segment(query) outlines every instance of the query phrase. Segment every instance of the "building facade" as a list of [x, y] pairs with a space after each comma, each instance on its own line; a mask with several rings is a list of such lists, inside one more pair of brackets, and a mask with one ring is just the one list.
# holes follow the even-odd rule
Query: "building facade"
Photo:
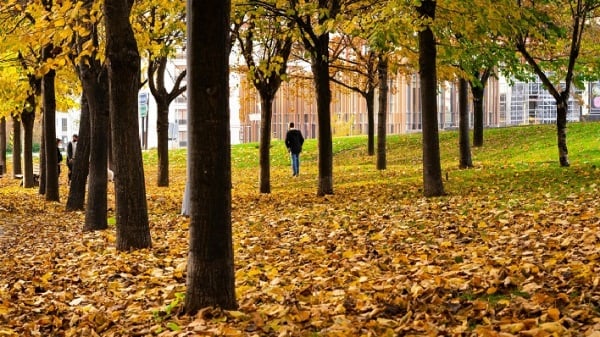
[[[483, 121], [485, 127], [498, 127], [529, 124], [556, 123], [556, 106], [554, 100], [540, 81], [522, 82], [510, 82], [504, 78], [490, 78], [485, 88]], [[313, 81], [307, 78], [284, 81], [273, 102], [272, 139], [284, 139], [289, 122], [294, 122], [307, 138], [317, 138], [318, 132], [317, 109]], [[232, 70], [230, 75], [231, 144], [258, 142], [260, 138], [261, 111], [260, 98], [256, 90], [243, 73]], [[418, 74], [390, 77], [388, 99], [387, 134], [398, 134], [422, 131], [420, 86]], [[333, 136], [363, 135], [368, 133], [367, 103], [362, 95], [332, 83], [331, 120]], [[583, 90], [575, 90], [569, 102], [568, 122], [585, 119], [600, 119], [600, 82], [589, 83]], [[438, 121], [440, 130], [458, 129], [458, 83], [446, 82], [440, 84], [436, 98], [438, 107]], [[170, 129], [169, 136], [171, 148], [187, 147], [187, 93], [183, 93], [171, 104], [169, 113]], [[142, 141], [146, 148], [156, 147], [156, 106], [151, 94], [146, 117], [140, 117], [141, 132], [139, 137], [147, 137], [147, 141]], [[178, 54], [169, 65], [166, 78], [173, 82], [179, 73], [185, 69], [186, 62], [184, 54]], [[231, 64], [243, 64], [238, 54], [232, 53]], [[377, 123], [377, 99], [375, 99], [375, 131]]]

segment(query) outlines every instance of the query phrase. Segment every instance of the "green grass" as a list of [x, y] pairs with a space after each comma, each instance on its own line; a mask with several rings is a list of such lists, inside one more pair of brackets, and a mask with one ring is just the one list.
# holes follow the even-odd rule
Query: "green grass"
[[[571, 167], [567, 168], [559, 167], [556, 140], [556, 129], [554, 125], [539, 125], [486, 129], [484, 133], [484, 147], [472, 148], [473, 169], [459, 170], [458, 131], [440, 131], [440, 149], [444, 188], [449, 195], [463, 195], [480, 191], [484, 185], [485, 190], [500, 194], [518, 194], [524, 196], [542, 191], [560, 196], [567, 196], [575, 190], [585, 189], [594, 183], [600, 164], [600, 123], [569, 123], [567, 134], [567, 142]], [[376, 156], [367, 156], [367, 136], [338, 137], [333, 139], [334, 192], [339, 189], [350, 189], [373, 184], [399, 188], [403, 194], [420, 196], [422, 185], [422, 162], [421, 133], [387, 136], [387, 169], [382, 171], [376, 169]], [[232, 145], [232, 169], [234, 185], [242, 186], [252, 191], [258, 191], [259, 143]], [[318, 143], [316, 139], [307, 139], [301, 157], [301, 175], [294, 185], [310, 193], [316, 192], [318, 173]], [[287, 187], [282, 182], [290, 179], [289, 157], [283, 141], [274, 139], [271, 143], [271, 181], [273, 193]], [[185, 172], [186, 149], [170, 151], [170, 165], [174, 175]], [[149, 165], [156, 165], [156, 151], [146, 151], [144, 160]]]

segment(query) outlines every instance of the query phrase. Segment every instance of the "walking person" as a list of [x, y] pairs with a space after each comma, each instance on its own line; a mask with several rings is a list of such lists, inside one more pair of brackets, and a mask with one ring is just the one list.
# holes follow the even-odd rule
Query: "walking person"
[[285, 140], [285, 144], [291, 156], [291, 161], [293, 176], [299, 176], [299, 165], [300, 167], [299, 154], [301, 153], [304, 140], [302, 133], [294, 127], [294, 123], [290, 121], [288, 131], [287, 131]]
[[62, 154], [60, 148], [60, 146], [62, 142], [60, 138], [56, 138], [57, 148], [57, 176], [60, 177], [61, 170], [60, 166], [63, 159]]
[[71, 179], [73, 164], [73, 162], [76, 150], [78, 138], [78, 134], [74, 134], [72, 137], [72, 141], [68, 143], [67, 148], [67, 158], [68, 176], [68, 180], [70, 184]]

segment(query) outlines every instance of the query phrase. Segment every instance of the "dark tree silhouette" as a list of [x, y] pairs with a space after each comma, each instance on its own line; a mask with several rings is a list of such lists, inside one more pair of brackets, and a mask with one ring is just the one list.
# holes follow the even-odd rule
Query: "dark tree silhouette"
[[106, 60], [108, 67], [109, 89], [109, 105], [112, 142], [112, 152], [114, 156], [116, 208], [116, 221], [117, 233], [116, 246], [117, 250], [125, 251], [142, 248], [147, 248], [151, 246], [151, 239], [149, 227], [141, 146], [137, 130], [139, 130], [138, 117], [138, 88], [140, 81], [140, 58], [137, 45], [129, 19], [133, 0], [105, 0], [104, 13], [106, 33]]
[[234, 271], [231, 219], [231, 168], [229, 110], [228, 106], [229, 92], [228, 72], [230, 0], [213, 0], [199, 1], [187, 0], [187, 28], [188, 102], [188, 177], [190, 192], [190, 243], [187, 267], [187, 289], [185, 299], [185, 312], [193, 314], [203, 307], [216, 306], [226, 309], [231, 309], [237, 307], [235, 296]]
[[[444, 194], [441, 170], [437, 108], [437, 80], [436, 57], [436, 42], [433, 32], [429, 26], [425, 26], [418, 32], [419, 48], [419, 70], [421, 86], [421, 97], [423, 125], [422, 138], [423, 136], [423, 192], [426, 197], [436, 196], [440, 196]], [[435, 19], [436, 1], [430, 0], [424, 0], [416, 9], [424, 21]]]
[[459, 137], [460, 159], [459, 168], [468, 168], [473, 167], [471, 153], [469, 134], [469, 124], [468, 101], [468, 90], [469, 85], [467, 80], [461, 78], [459, 81]]
[[384, 56], [380, 55], [378, 59], [377, 74], [378, 74], [379, 90], [378, 132], [377, 145], [377, 170], [385, 170], [387, 166], [386, 149], [386, 142], [387, 134], [386, 130], [387, 124], [387, 110], [388, 104], [387, 100], [388, 92], [388, 59]]

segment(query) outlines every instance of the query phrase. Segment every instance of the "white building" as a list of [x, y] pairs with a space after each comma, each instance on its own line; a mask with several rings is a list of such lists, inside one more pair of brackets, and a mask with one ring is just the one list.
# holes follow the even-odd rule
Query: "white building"
[[[169, 147], [173, 149], [187, 146], [187, 94], [185, 91], [173, 101], [169, 108]], [[140, 104], [140, 115], [139, 119], [141, 144], [144, 149], [149, 149], [157, 147], [157, 134], [156, 130], [157, 112], [156, 102], [150, 92], [149, 88], [146, 87], [140, 90], [139, 97], [149, 96], [147, 111]], [[240, 105], [239, 100], [240, 80], [240, 76], [234, 72], [230, 72], [229, 81], [230, 91], [229, 104], [230, 110], [231, 144], [236, 144], [240, 143], [240, 120], [239, 115]], [[166, 88], [171, 89], [178, 75], [186, 69], [186, 57], [184, 53], [178, 53], [175, 58], [170, 60], [167, 66], [165, 81]], [[230, 60], [233, 62], [240, 62], [233, 52]], [[187, 81], [183, 80], [182, 85], [186, 85]], [[147, 145], [145, 141], [145, 134], [147, 134]], [[146, 117], [141, 117], [146, 113]]]

